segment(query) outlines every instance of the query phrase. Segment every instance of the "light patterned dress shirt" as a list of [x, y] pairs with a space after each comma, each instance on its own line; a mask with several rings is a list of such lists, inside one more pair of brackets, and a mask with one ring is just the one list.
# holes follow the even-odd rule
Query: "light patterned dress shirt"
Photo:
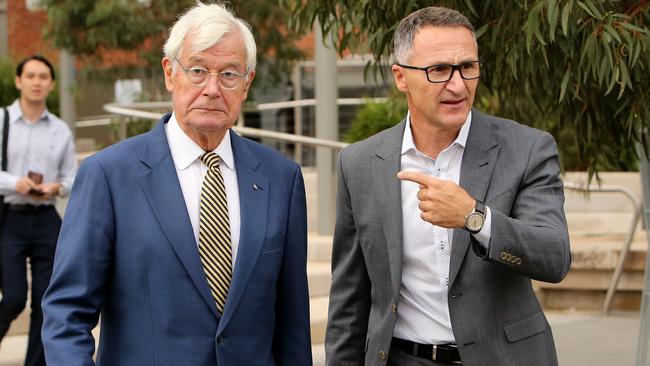
[[[448, 229], [433, 225], [420, 217], [421, 211], [418, 206], [417, 194], [419, 190], [419, 184], [408, 181], [401, 181], [401, 194], [403, 225], [403, 257], [399, 309], [394, 330], [394, 337], [426, 344], [438, 344], [454, 342], [448, 306], [448, 289], [449, 269], [453, 229]], [[410, 125], [410, 114], [408, 115], [401, 150], [401, 170], [422, 172], [443, 179], [459, 183], [462, 159], [471, 123], [471, 112], [470, 112], [455, 141], [438, 155], [435, 161], [417, 150], [415, 146]], [[487, 248], [490, 237], [491, 213], [487, 208], [485, 227], [474, 237]]]
[[[24, 119], [19, 100], [17, 100], [7, 108], [9, 113], [9, 131], [7, 149], [7, 171], [0, 171], [0, 195], [5, 195], [5, 203], [16, 204], [51, 205], [55, 203], [55, 197], [45, 201], [35, 199], [29, 196], [20, 194], [15, 191], [17, 181], [22, 177], [27, 176], [29, 171], [43, 174], [43, 183], [59, 182], [62, 186], [58, 194], [65, 197], [71, 189], [77, 169], [77, 161], [73, 136], [67, 124], [46, 109], [36, 122], [30, 122]], [[4, 111], [0, 108], [0, 136], [2, 136], [4, 125]]]

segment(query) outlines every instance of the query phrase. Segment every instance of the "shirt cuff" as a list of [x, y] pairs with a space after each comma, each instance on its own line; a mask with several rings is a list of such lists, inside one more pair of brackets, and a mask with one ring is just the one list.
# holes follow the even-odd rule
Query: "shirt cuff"
[[472, 234], [474, 237], [484, 248], [489, 249], [489, 244], [491, 237], [491, 212], [490, 208], [486, 206], [486, 211], [485, 220], [482, 230], [475, 234]]
[[57, 194], [58, 197], [65, 197], [69, 194], [69, 190], [65, 183], [61, 183], [60, 187]]

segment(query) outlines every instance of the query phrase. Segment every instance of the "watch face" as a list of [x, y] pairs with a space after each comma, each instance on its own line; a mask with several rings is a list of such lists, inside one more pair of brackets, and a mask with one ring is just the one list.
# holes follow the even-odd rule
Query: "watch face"
[[482, 215], [477, 212], [473, 212], [475, 213], [470, 214], [467, 220], [467, 226], [469, 230], [474, 231], [478, 231], [482, 228], [484, 219]]

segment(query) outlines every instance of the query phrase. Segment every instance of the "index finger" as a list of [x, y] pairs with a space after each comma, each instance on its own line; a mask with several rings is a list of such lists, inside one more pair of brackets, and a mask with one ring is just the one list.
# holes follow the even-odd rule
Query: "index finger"
[[397, 175], [398, 179], [403, 180], [411, 181], [418, 184], [423, 188], [430, 186], [433, 182], [434, 178], [426, 174], [420, 172], [412, 171], [400, 171]]

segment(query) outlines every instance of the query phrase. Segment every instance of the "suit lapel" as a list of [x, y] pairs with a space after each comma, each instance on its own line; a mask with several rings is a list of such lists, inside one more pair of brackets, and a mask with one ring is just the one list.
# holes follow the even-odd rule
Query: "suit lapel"
[[242, 296], [250, 277], [264, 241], [266, 231], [268, 206], [270, 186], [268, 178], [258, 172], [259, 161], [248, 147], [245, 139], [231, 132], [231, 138], [236, 170], [239, 191], [241, 224], [240, 237], [236, 261], [234, 268], [233, 277], [222, 317], [219, 323], [218, 332], [222, 331], [230, 319]]
[[379, 208], [382, 215], [383, 225], [382, 225], [386, 241], [393, 292], [398, 292], [401, 284], [403, 245], [403, 231], [401, 195], [401, 188], [400, 181], [396, 175], [400, 168], [400, 149], [406, 120], [403, 121], [385, 132], [376, 152], [376, 156], [372, 161], [372, 170], [374, 190]]
[[215, 315], [218, 316], [214, 300], [210, 292], [199, 256], [196, 242], [180, 185], [165, 133], [164, 124], [168, 121], [170, 116], [166, 115], [151, 133], [145, 148], [141, 161], [150, 169], [140, 176], [140, 182], [154, 214], [169, 242], [197, 289]]
[[[487, 119], [478, 111], [472, 109], [472, 121], [462, 161], [459, 185], [469, 193], [475, 200], [484, 201], [499, 152], [498, 142], [495, 131], [500, 127]], [[449, 273], [450, 286], [455, 280], [470, 243], [470, 235], [465, 229], [454, 229], [453, 239]]]

